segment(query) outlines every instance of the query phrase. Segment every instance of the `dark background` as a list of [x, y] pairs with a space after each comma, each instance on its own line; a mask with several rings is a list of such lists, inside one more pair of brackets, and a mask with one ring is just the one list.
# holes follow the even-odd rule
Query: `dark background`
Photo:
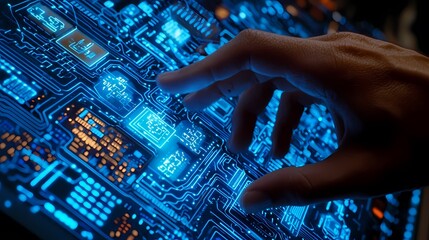
[[[426, 55], [429, 55], [429, 33], [428, 29], [429, 17], [429, 0], [401, 0], [397, 1], [379, 0], [330, 0], [336, 2], [338, 11], [342, 13], [347, 19], [353, 22], [367, 21], [380, 30], [385, 30], [388, 23], [393, 27], [392, 32], [397, 39], [402, 38], [400, 28], [401, 22], [404, 11], [407, 7], [412, 6], [413, 10], [407, 14], [412, 14], [415, 20], [409, 29], [415, 37], [417, 42], [416, 50]], [[396, 44], [407, 46], [408, 42], [399, 42]], [[395, 42], [395, 39], [389, 39], [394, 42]]]

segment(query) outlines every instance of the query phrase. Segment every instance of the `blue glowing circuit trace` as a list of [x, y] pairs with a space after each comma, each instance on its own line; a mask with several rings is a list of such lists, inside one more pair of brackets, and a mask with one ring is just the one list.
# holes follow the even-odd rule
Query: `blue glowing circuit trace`
[[331, 215], [322, 216], [321, 219], [323, 222], [323, 231], [325, 232], [326, 236], [330, 238], [331, 239], [350, 239], [350, 229], [344, 224], [337, 220]]
[[282, 222], [289, 230], [294, 236], [298, 236], [298, 235], [303, 224], [308, 210], [308, 206], [288, 206], [286, 208]]
[[159, 148], [162, 148], [167, 142], [175, 133], [175, 129], [169, 125], [157, 114], [148, 108], [146, 107], [140, 112], [137, 108], [135, 113], [130, 116], [133, 120], [128, 124], [128, 128], [132, 131], [137, 135], [146, 139]]

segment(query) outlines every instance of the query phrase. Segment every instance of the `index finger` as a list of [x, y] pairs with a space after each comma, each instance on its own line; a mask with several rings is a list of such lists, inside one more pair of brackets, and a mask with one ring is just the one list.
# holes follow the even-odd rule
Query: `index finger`
[[[175, 71], [164, 73], [158, 76], [158, 86], [165, 91], [172, 93], [187, 93], [196, 91], [204, 88], [217, 81], [229, 78], [242, 71], [246, 70], [250, 70], [256, 73], [270, 77], [284, 77], [290, 71], [316, 76], [328, 70], [326, 66], [332, 64], [331, 57], [327, 56], [333, 52], [328, 49], [330, 45], [326, 42], [313, 39], [305, 39], [294, 37], [279, 35], [272, 33], [255, 30], [246, 30], [241, 32], [235, 38], [201, 61], [194, 63]], [[300, 82], [301, 87], [308, 88], [308, 83]]]

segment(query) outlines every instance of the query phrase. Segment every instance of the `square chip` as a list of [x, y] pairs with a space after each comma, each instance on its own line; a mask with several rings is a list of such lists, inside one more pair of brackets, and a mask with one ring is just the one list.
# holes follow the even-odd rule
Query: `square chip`
[[175, 129], [169, 125], [162, 119], [158, 115], [148, 108], [144, 108], [144, 110], [136, 115], [136, 114], [132, 115], [133, 119], [128, 125], [128, 128], [132, 131], [139, 136], [148, 139], [152, 143], [159, 148], [162, 148], [167, 141], [172, 137], [175, 132]]
[[89, 67], [93, 66], [95, 64], [107, 56], [108, 52], [102, 48], [91, 39], [79, 30], [75, 29], [73, 31], [57, 40], [57, 42], [62, 46], [68, 51], [79, 59], [83, 62]]
[[174, 152], [169, 154], [161, 159], [158, 159], [157, 164], [157, 169], [162, 173], [168, 178], [171, 180], [177, 180], [177, 179], [182, 172], [186, 169], [189, 163], [189, 156], [182, 151], [181, 150], [177, 150]]

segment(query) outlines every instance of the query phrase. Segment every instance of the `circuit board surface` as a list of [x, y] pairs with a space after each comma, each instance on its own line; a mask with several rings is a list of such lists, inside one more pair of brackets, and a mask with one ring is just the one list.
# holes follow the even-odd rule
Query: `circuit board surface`
[[221, 99], [202, 112], [190, 112], [183, 107], [180, 95], [172, 96], [161, 91], [156, 85], [155, 78], [160, 73], [182, 67], [202, 59], [232, 39], [243, 29], [253, 28], [285, 35], [305, 38], [335, 31], [353, 31], [380, 38], [380, 32], [366, 25], [352, 25], [338, 13], [329, 11], [325, 6], [303, 1], [272, 0], [258, 1], [118, 1], [69, 1], [54, 0], [50, 1], [0, 1], [0, 208], [43, 239], [98, 239], [384, 239], [391, 238], [412, 239], [420, 200], [420, 190], [365, 200], [346, 199], [308, 206], [287, 206], [247, 215], [238, 204], [239, 196], [248, 184], [267, 173], [288, 166], [301, 166], [323, 160], [337, 148], [332, 120], [323, 105], [315, 105], [306, 109], [298, 128], [294, 133], [290, 152], [282, 159], [270, 159], [271, 138], [280, 92], [276, 92], [266, 110], [258, 119], [253, 141], [247, 152], [240, 154], [231, 153], [226, 147], [236, 98]]

